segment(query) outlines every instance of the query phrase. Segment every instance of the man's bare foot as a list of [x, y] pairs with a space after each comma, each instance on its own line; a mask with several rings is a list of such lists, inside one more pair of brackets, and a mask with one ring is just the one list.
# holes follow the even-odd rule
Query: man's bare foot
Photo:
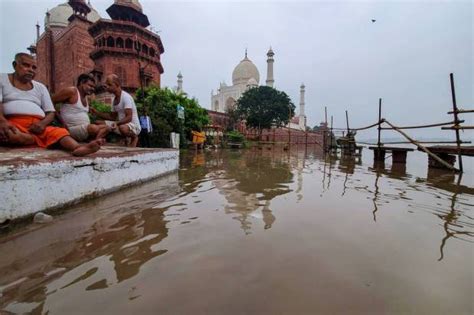
[[100, 140], [94, 140], [87, 144], [82, 145], [75, 149], [72, 153], [75, 156], [83, 156], [96, 152], [100, 149], [101, 143], [100, 145]]
[[101, 146], [105, 145], [106, 143], [106, 139], [102, 138], [98, 138], [100, 139], [93, 140]]
[[139, 141], [138, 137], [134, 136], [135, 137], [131, 137], [130, 144], [129, 142], [128, 147], [136, 147], [138, 143], [138, 139]]

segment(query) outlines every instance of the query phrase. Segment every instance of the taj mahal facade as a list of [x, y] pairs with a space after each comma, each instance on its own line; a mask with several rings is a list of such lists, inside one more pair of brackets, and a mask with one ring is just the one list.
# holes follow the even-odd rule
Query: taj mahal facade
[[[225, 82], [221, 82], [217, 91], [217, 93], [211, 92], [211, 107], [212, 111], [223, 113], [227, 112], [228, 109], [236, 106], [238, 100], [248, 89], [259, 86], [260, 76], [258, 69], [253, 62], [249, 59], [246, 50], [244, 59], [235, 67], [232, 73], [232, 85], [228, 86]], [[292, 129], [306, 130], [305, 101], [304, 99], [305, 89], [304, 83], [300, 87], [300, 94], [299, 115], [292, 118], [288, 126]], [[267, 72], [266, 85], [273, 88], [275, 82], [273, 73], [274, 55], [275, 55], [271, 47], [267, 53]]]

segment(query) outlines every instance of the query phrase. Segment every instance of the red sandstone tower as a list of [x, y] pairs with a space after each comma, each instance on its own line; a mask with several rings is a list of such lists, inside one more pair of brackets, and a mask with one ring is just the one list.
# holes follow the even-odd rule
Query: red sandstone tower
[[104, 77], [109, 74], [114, 73], [120, 77], [125, 90], [133, 93], [137, 88], [151, 84], [160, 86], [160, 77], [163, 72], [160, 56], [164, 51], [160, 37], [147, 29], [150, 24], [138, 0], [116, 0], [107, 10], [111, 20], [101, 18], [91, 5], [83, 0], [70, 0], [47, 12], [45, 20], [45, 31], [38, 39], [36, 45], [28, 48], [37, 54], [38, 66], [38, 75], [36, 79], [46, 85], [52, 94], [64, 87], [75, 84], [75, 80], [79, 74], [86, 72], [93, 72], [99, 81], [103, 81]]
[[90, 55], [95, 65], [94, 71], [99, 78], [105, 75], [113, 73], [117, 74], [120, 78], [123, 86], [126, 90], [133, 92], [142, 85], [147, 86], [151, 83], [160, 87], [160, 76], [163, 72], [163, 68], [160, 60], [160, 56], [164, 51], [160, 37], [156, 34], [146, 29], [150, 24], [146, 15], [142, 13], [142, 8], [138, 1], [126, 0], [116, 0], [114, 4], [107, 9], [107, 12], [113, 20], [107, 20], [101, 19], [89, 28], [89, 32], [93, 39], [95, 46]]

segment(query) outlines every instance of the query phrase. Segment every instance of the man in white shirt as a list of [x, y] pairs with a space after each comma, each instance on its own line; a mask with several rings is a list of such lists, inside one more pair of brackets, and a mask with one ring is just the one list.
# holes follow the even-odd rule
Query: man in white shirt
[[66, 129], [50, 126], [55, 116], [55, 110], [48, 91], [44, 85], [33, 80], [36, 74], [37, 68], [35, 57], [25, 53], [17, 53], [13, 62], [14, 73], [8, 74], [0, 74], [0, 145], [13, 146], [36, 146], [46, 148], [50, 148], [56, 146], [71, 152], [74, 156], [83, 156], [98, 151], [102, 143], [99, 139], [90, 143], [82, 145], [78, 143], [72, 138]]
[[102, 138], [105, 143], [105, 137], [109, 131], [107, 125], [100, 125], [91, 123], [88, 113], [90, 108], [88, 97], [94, 93], [95, 89], [95, 78], [90, 74], [86, 73], [80, 75], [77, 80], [77, 87], [72, 86], [64, 88], [52, 96], [52, 100], [54, 104], [58, 104], [59, 119], [68, 130], [73, 138], [78, 141], [86, 141], [93, 137], [97, 140]]
[[138, 136], [141, 130], [140, 124], [135, 103], [132, 96], [128, 93], [122, 90], [120, 80], [118, 76], [113, 74], [107, 76], [105, 84], [106, 86], [106, 90], [114, 95], [112, 110], [112, 112], [108, 113], [100, 112], [91, 107], [90, 111], [100, 118], [105, 119], [105, 123], [110, 127], [112, 131], [118, 134], [130, 139], [128, 146], [132, 147], [136, 147], [138, 142]]

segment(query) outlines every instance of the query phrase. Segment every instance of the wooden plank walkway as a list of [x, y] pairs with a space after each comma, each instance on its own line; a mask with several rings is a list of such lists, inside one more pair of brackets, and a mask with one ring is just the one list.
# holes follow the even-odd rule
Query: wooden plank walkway
[[[456, 155], [458, 154], [458, 150], [457, 146], [430, 146], [426, 148], [432, 152], [432, 153], [437, 154], [449, 154]], [[474, 146], [461, 146], [461, 155], [468, 156], [474, 156]]]

